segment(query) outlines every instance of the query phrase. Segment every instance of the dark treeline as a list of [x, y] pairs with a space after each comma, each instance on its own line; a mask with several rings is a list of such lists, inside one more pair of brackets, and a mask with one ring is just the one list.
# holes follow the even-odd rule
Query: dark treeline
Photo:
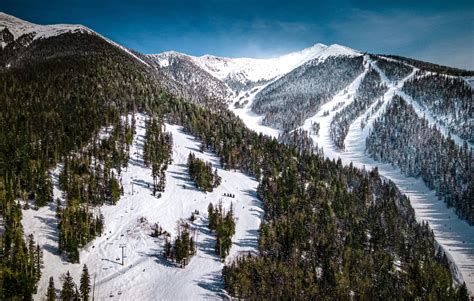
[[157, 191], [162, 192], [164, 191], [166, 184], [166, 179], [165, 172], [172, 159], [172, 145], [173, 145], [171, 133], [165, 133], [163, 120], [153, 116], [146, 121], [146, 130], [143, 154], [144, 162], [146, 166], [151, 166], [153, 181], [153, 195], [155, 195]]
[[[33, 235], [29, 235], [25, 241], [21, 231], [12, 231], [10, 227], [6, 227], [6, 232], [0, 237], [1, 253], [1, 262], [0, 269], [2, 282], [0, 284], [0, 295], [2, 300], [16, 300], [21, 297], [22, 299], [29, 300], [31, 295], [37, 292], [37, 283], [41, 276], [41, 270], [43, 263], [43, 252], [39, 245], [35, 243]], [[21, 212], [17, 206], [16, 210]], [[11, 242], [8, 240], [14, 240]]]
[[195, 239], [191, 233], [189, 228], [189, 224], [179, 221], [177, 227], [178, 232], [176, 238], [172, 244], [167, 235], [165, 238], [163, 254], [165, 258], [174, 261], [178, 264], [183, 268], [187, 265], [192, 257], [196, 252]]
[[59, 295], [57, 295], [54, 281], [54, 277], [50, 277], [47, 292], [44, 300], [49, 301], [61, 300], [64, 301], [72, 301], [79, 300], [86, 301], [90, 300], [91, 290], [91, 283], [90, 275], [88, 269], [84, 264], [80, 279], [79, 288], [74, 281], [74, 280], [69, 271], [68, 270], [64, 276], [63, 274], [63, 281]]
[[401, 96], [395, 96], [384, 115], [375, 122], [373, 129], [366, 141], [367, 151], [377, 160], [388, 162], [401, 169], [404, 174], [415, 177], [421, 177], [428, 187], [436, 190], [437, 195], [445, 201], [449, 207], [454, 207], [457, 214], [462, 218], [467, 220], [470, 224], [474, 224], [474, 178], [473, 153], [466, 143], [463, 147], [457, 146], [451, 138], [446, 138], [434, 127], [430, 127], [427, 121], [419, 117], [412, 107]]
[[330, 136], [331, 138], [339, 149], [344, 149], [344, 141], [347, 135], [349, 128], [353, 121], [357, 119], [362, 114], [376, 101], [384, 94], [387, 88], [381, 81], [380, 76], [376, 70], [370, 67], [357, 90], [357, 95], [354, 100], [340, 111], [336, 113], [330, 124]]
[[474, 116], [474, 97], [472, 88], [461, 78], [456, 78], [443, 75], [433, 74], [426, 74], [422, 72], [418, 72], [415, 77], [404, 84], [403, 91], [409, 95], [432, 113], [436, 119], [438, 123], [445, 126], [454, 133], [458, 134], [462, 138], [467, 140], [471, 143], [474, 143], [474, 128], [473, 124]]
[[353, 57], [346, 56], [338, 57], [332, 57], [332, 56], [321, 62], [315, 59], [299, 67], [265, 87], [262, 91], [256, 94], [252, 109], [255, 113], [265, 115], [263, 123], [272, 127], [288, 131], [290, 131], [301, 125], [304, 120], [317, 113], [321, 105], [327, 102], [338, 92], [349, 85], [357, 76], [363, 72], [363, 56]]
[[[300, 129], [296, 129], [292, 131], [285, 131], [278, 136], [278, 142], [295, 147], [301, 151], [310, 151], [319, 152], [322, 156], [322, 151], [315, 145], [312, 139], [307, 131]], [[313, 125], [313, 129], [316, 123]]]
[[416, 67], [422, 69], [433, 72], [455, 76], [474, 76], [474, 71], [465, 70], [436, 64], [417, 60], [394, 55], [383, 55], [383, 56], [404, 62], [408, 64]]

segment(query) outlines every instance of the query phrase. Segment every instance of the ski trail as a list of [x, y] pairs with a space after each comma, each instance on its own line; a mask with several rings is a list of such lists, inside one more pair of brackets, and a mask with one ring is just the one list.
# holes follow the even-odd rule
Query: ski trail
[[[388, 79], [384, 73], [376, 64], [376, 62], [372, 61], [371, 64], [374, 69], [376, 69], [385, 84], [394, 89], [390, 90], [386, 93], [390, 95], [384, 95], [384, 99], [388, 101], [382, 105], [380, 112], [376, 117], [383, 115], [388, 104], [395, 94], [405, 99], [411, 105], [418, 116], [419, 117], [427, 120], [428, 124], [431, 126], [436, 126], [442, 135], [447, 138], [450, 134], [452, 140], [460, 147], [464, 145], [465, 140], [460, 137], [456, 134], [451, 132], [443, 125], [439, 123], [429, 110], [425, 109], [422, 104], [415, 100], [410, 96], [404, 92], [402, 90], [404, 83], [413, 78], [415, 74], [419, 69], [415, 67], [405, 63], [404, 64], [413, 68], [413, 72], [397, 83], [394, 83]], [[368, 133], [372, 128], [373, 121], [377, 118], [373, 118], [370, 123], [370, 127], [364, 132], [366, 138]], [[474, 147], [472, 143], [467, 142], [470, 148]], [[385, 96], [389, 97], [387, 100]]]
[[[318, 113], [312, 117], [306, 119], [300, 129], [306, 130], [319, 147], [323, 150], [325, 155], [332, 158], [338, 155], [338, 151], [330, 137], [330, 124], [335, 114], [354, 101], [357, 90], [369, 69], [366, 61], [364, 64], [364, 71], [351, 83], [337, 94], [328, 102], [322, 105]], [[319, 123], [320, 127], [318, 135], [312, 133], [312, 123]]]
[[471, 143], [463, 139], [458, 135], [452, 132], [443, 125], [441, 125], [431, 113], [430, 111], [425, 109], [420, 103], [412, 98], [412, 97], [401, 90], [397, 90], [397, 94], [406, 100], [406, 102], [410, 104], [418, 116], [419, 117], [424, 119], [428, 121], [429, 126], [435, 126], [440, 132], [443, 136], [447, 138], [448, 136], [460, 147], [464, 145], [464, 142], [467, 142], [469, 148], [473, 148], [474, 144]]
[[[373, 109], [378, 105], [376, 101], [361, 115], [353, 121], [349, 128], [348, 134], [345, 139], [346, 151], [348, 150], [347, 145], [350, 144], [353, 146], [358, 145], [360, 151], [365, 152], [365, 141], [368, 135], [372, 130], [374, 122], [376, 119], [383, 115], [383, 114], [393, 98], [402, 87], [405, 82], [413, 77], [416, 72], [416, 68], [405, 78], [398, 82], [391, 82], [373, 61], [370, 61], [371, 66], [379, 73], [382, 81], [388, 88], [382, 97], [383, 101], [382, 105], [372, 114]], [[361, 129], [361, 120], [367, 120], [365, 127]]]
[[[235, 98], [229, 105], [229, 110], [230, 110], [243, 121], [246, 126], [258, 132], [271, 137], [276, 138], [283, 132], [268, 126], [263, 125], [262, 122], [265, 116], [263, 115], [259, 115], [252, 111], [251, 109], [255, 96], [267, 86], [273, 82], [273, 81], [265, 84], [254, 88], [250, 91], [244, 91]], [[248, 102], [241, 108], [234, 107], [240, 98], [244, 99]], [[245, 95], [248, 94], [248, 96]]]
[[[447, 208], [445, 203], [436, 196], [434, 191], [427, 188], [422, 179], [404, 176], [399, 169], [391, 165], [374, 160], [365, 153], [365, 140], [372, 127], [373, 123], [384, 111], [394, 95], [398, 94], [405, 81], [410, 79], [414, 75], [415, 69], [411, 74], [397, 84], [389, 86], [389, 90], [384, 96], [384, 103], [374, 115], [369, 118], [368, 125], [362, 130], [360, 126], [360, 120], [369, 114], [369, 110], [362, 116], [356, 120], [351, 125], [345, 141], [346, 151], [338, 154], [344, 164], [352, 163], [359, 168], [370, 168], [377, 167], [380, 174], [394, 182], [400, 190], [410, 198], [411, 204], [415, 211], [418, 221], [427, 221], [434, 232], [437, 241], [445, 251], [452, 264], [453, 277], [460, 282], [465, 281], [469, 291], [474, 292], [474, 231], [466, 222], [458, 218], [453, 210]], [[386, 78], [381, 71], [377, 69], [387, 85]]]
[[[422, 179], [411, 178], [404, 175], [396, 167], [374, 160], [365, 154], [365, 140], [372, 128], [374, 121], [383, 113], [393, 97], [399, 93], [405, 82], [414, 76], [416, 68], [406, 77], [398, 82], [390, 82], [383, 72], [371, 61], [367, 61], [380, 75], [382, 80], [389, 88], [383, 97], [383, 103], [376, 112], [372, 112], [376, 102], [352, 123], [345, 140], [346, 149], [342, 152], [336, 149], [333, 142], [330, 138], [329, 132], [330, 124], [334, 115], [345, 106], [350, 104], [363, 77], [363, 74], [337, 95], [331, 101], [324, 105], [316, 115], [306, 120], [302, 128], [310, 132], [312, 123], [317, 121], [320, 125], [319, 135], [311, 134], [312, 139], [323, 149], [324, 155], [331, 159], [341, 158], [342, 163], [347, 165], [351, 163], [355, 166], [361, 168], [370, 168], [377, 167], [382, 176], [393, 181], [401, 191], [409, 197], [418, 221], [427, 221], [434, 232], [437, 242], [445, 251], [450, 260], [453, 277], [460, 282], [465, 281], [469, 290], [474, 293], [474, 230], [464, 221], [459, 219], [453, 210], [447, 208], [445, 203], [436, 196], [434, 191], [427, 188]], [[363, 130], [360, 125], [362, 119], [369, 117], [366, 125]], [[330, 110], [340, 102], [344, 102], [344, 106], [332, 111]], [[324, 116], [324, 111], [329, 111], [329, 115]]]

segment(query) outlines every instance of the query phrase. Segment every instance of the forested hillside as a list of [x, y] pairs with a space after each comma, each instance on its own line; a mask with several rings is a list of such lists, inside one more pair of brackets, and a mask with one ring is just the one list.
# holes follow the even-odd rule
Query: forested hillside
[[403, 90], [405, 92], [427, 109], [433, 114], [438, 123], [446, 127], [451, 131], [471, 143], [474, 143], [474, 101], [473, 90], [463, 79], [437, 74], [426, 74], [422, 72], [418, 72], [414, 78], [405, 83]]
[[461, 290], [453, 289], [447, 259], [437, 247], [432, 233], [427, 226], [418, 224], [407, 198], [400, 194], [393, 184], [382, 181], [376, 171], [364, 172], [352, 167], [343, 167], [340, 162], [325, 160], [320, 156], [279, 144], [274, 140], [251, 132], [229, 112], [224, 111], [212, 113], [185, 103], [176, 103], [169, 116], [171, 121], [181, 123], [195, 135], [202, 138], [206, 146], [220, 155], [222, 164], [227, 168], [238, 168], [260, 177], [259, 196], [264, 203], [265, 215], [260, 231], [259, 257], [243, 257], [224, 269], [223, 273], [226, 289], [235, 297], [257, 299], [263, 295], [273, 298], [288, 298], [311, 299], [323, 296], [328, 299], [346, 298], [353, 293], [357, 298], [382, 299], [393, 297], [408, 299], [418, 297], [441, 299], [467, 298]]
[[353, 101], [336, 114], [331, 122], [330, 129], [331, 138], [337, 147], [344, 150], [344, 141], [350, 126], [354, 120], [367, 110], [372, 104], [380, 100], [380, 99], [386, 91], [387, 87], [382, 82], [378, 72], [374, 69], [370, 67], [357, 90], [357, 95]]
[[377, 66], [381, 69], [388, 79], [395, 82], [400, 80], [404, 78], [410, 74], [413, 69], [411, 66], [398, 61], [388, 59], [378, 56], [371, 56], [376, 62]]
[[454, 207], [458, 215], [467, 220], [470, 224], [474, 224], [474, 188], [472, 184], [474, 180], [473, 151], [466, 145], [459, 147], [449, 137], [445, 138], [435, 127], [429, 126], [427, 121], [419, 117], [411, 106], [402, 97], [396, 96], [385, 113], [374, 125], [373, 130], [366, 142], [368, 152], [377, 160], [391, 163], [400, 168], [405, 175], [416, 177], [422, 177], [427, 186], [436, 191], [437, 195], [445, 201], [449, 207]]
[[[25, 268], [29, 265], [21, 222], [21, 212], [18, 200], [29, 203], [33, 206], [42, 206], [52, 202], [51, 185], [49, 170], [55, 163], [83, 147], [103, 125], [118, 125], [121, 116], [139, 108], [137, 105], [158, 94], [159, 89], [140, 65], [128, 55], [95, 36], [87, 36], [88, 43], [83, 45], [70, 43], [63, 46], [69, 49], [85, 49], [74, 54], [65, 55], [43, 56], [43, 48], [38, 48], [38, 55], [43, 59], [31, 60], [23, 60], [17, 65], [13, 65], [0, 71], [1, 93], [0, 104], [0, 183], [1, 212], [4, 222], [4, 232], [1, 238], [1, 251], [4, 255], [0, 260], [2, 291], [2, 299], [20, 298], [29, 300], [35, 291], [37, 278], [30, 279], [31, 273], [24, 274]], [[78, 37], [70, 38], [74, 41], [81, 41], [87, 37], [80, 32]], [[69, 243], [63, 246], [68, 250], [74, 250], [75, 243], [68, 247]], [[45, 50], [53, 47], [44, 40]], [[92, 44], [95, 50], [90, 52], [86, 49]], [[66, 226], [63, 221], [61, 226], [64, 231]], [[62, 36], [61, 41], [68, 38]], [[68, 214], [65, 210], [61, 215]], [[74, 254], [71, 259], [76, 260]]]
[[252, 108], [253, 111], [264, 116], [263, 123], [269, 126], [285, 130], [292, 130], [301, 125], [304, 120], [316, 113], [321, 105], [330, 100], [334, 95], [345, 87], [357, 77], [363, 70], [363, 56], [354, 57], [335, 56], [328, 58], [321, 62], [317, 59], [309, 62], [297, 68], [291, 72], [267, 86], [260, 92], [256, 96]]

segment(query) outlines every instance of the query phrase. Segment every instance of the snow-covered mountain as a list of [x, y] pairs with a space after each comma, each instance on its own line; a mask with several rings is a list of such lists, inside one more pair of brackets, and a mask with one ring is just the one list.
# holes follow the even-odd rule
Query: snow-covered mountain
[[274, 58], [265, 59], [243, 58], [231, 58], [208, 55], [197, 57], [171, 51], [158, 54], [144, 55], [145, 59], [157, 69], [161, 70], [175, 80], [184, 84], [193, 86], [210, 98], [219, 98], [227, 103], [231, 103], [238, 94], [244, 95], [255, 87], [264, 85], [279, 78], [310, 61], [324, 61], [327, 57], [346, 56], [351, 57], [360, 56], [359, 52], [337, 44], [329, 46], [321, 44], [316, 44], [311, 47]]
[[[198, 57], [172, 52], [155, 55], [157, 69], [169, 73], [179, 69], [179, 76], [171, 75], [173, 79], [186, 85], [186, 79], [193, 79], [192, 85], [197, 87], [196, 91], [220, 99], [251, 129], [277, 138], [281, 135], [298, 129], [309, 135], [328, 158], [335, 159], [341, 158], [344, 164], [354, 164], [362, 168], [377, 167], [382, 175], [395, 182], [402, 191], [411, 197], [419, 218], [430, 222], [441, 244], [458, 267], [457, 276], [464, 279], [470, 288], [474, 287], [474, 271], [471, 264], [474, 259], [474, 247], [467, 251], [447, 247], [452, 241], [452, 237], [458, 237], [456, 244], [474, 243], [471, 227], [465, 221], [474, 224], [474, 197], [472, 173], [472, 151], [474, 140], [474, 121], [473, 90], [469, 82], [470, 72], [400, 57], [364, 53], [342, 46], [317, 44], [301, 51], [270, 59], [226, 58], [207, 55]], [[427, 206], [433, 206], [440, 198], [452, 209], [446, 208], [444, 204], [433, 211], [426, 210]], [[449, 216], [448, 220], [438, 218], [439, 214]]]
[[[33, 67], [36, 63], [58, 58], [94, 55], [110, 58], [115, 66], [133, 65], [139, 72], [131, 76], [131, 81], [139, 81], [141, 75], [158, 79], [137, 89], [155, 85], [186, 100], [210, 107], [226, 107], [242, 119], [249, 129], [276, 137], [300, 131], [316, 144], [326, 157], [362, 168], [377, 167], [380, 174], [394, 182], [400, 190], [410, 196], [418, 218], [429, 222], [439, 242], [455, 266], [453, 272], [457, 280], [465, 280], [470, 289], [474, 291], [474, 231], [464, 220], [474, 223], [472, 146], [474, 142], [474, 121], [473, 88], [464, 77], [473, 73], [399, 57], [368, 54], [336, 44], [327, 46], [320, 44], [275, 58], [264, 59], [219, 57], [210, 55], [198, 57], [171, 51], [158, 54], [142, 54], [124, 47], [81, 25], [36, 25], [0, 12], [0, 72], [17, 67], [22, 71]], [[186, 154], [199, 148], [195, 138], [182, 132], [180, 127], [167, 124], [176, 139], [173, 151], [174, 162], [167, 177], [172, 193], [166, 192], [159, 202], [149, 196], [148, 187], [140, 186], [136, 191], [144, 195], [132, 203], [133, 185], [125, 185], [125, 194], [118, 207], [111, 206], [104, 211], [109, 222], [135, 208], [151, 218], [169, 219], [168, 227], [193, 210], [205, 211], [209, 194], [186, 189], [186, 178], [178, 177], [186, 163]], [[138, 239], [135, 257], [129, 257], [139, 264], [127, 270], [94, 256], [98, 254], [107, 258], [117, 253], [106, 249], [111, 242], [102, 237], [81, 251], [90, 265], [102, 265], [100, 285], [108, 290], [118, 288], [114, 276], [125, 274], [128, 287], [147, 270], [155, 266], [154, 259], [136, 255], [151, 249], [153, 240], [147, 236], [142, 240]], [[259, 220], [249, 212], [261, 209], [255, 197], [257, 182], [241, 173], [225, 171], [215, 163], [226, 183], [215, 193], [215, 197], [231, 192], [244, 201], [236, 242], [248, 240], [257, 241]], [[200, 259], [194, 263], [194, 272], [189, 279], [165, 267], [160, 268], [153, 281], [178, 281], [163, 295], [170, 298], [191, 293], [201, 294], [206, 283], [198, 283], [195, 278], [206, 277], [203, 273], [223, 269], [213, 256], [206, 256], [206, 245], [197, 251]], [[40, 218], [54, 218], [54, 209], [44, 208], [40, 212], [24, 209], [26, 234], [36, 230], [42, 244], [55, 240], [50, 237], [51, 225]], [[135, 214], [136, 219], [109, 224], [115, 244], [128, 237], [125, 233], [134, 227], [139, 216]], [[151, 170], [137, 164], [123, 175], [127, 182], [147, 183]], [[136, 119], [140, 133], [133, 141], [134, 162], [139, 159], [146, 116], [141, 115]], [[66, 270], [70, 268], [77, 277], [81, 267], [63, 264], [55, 252], [47, 255], [57, 266], [48, 267], [47, 273], [52, 275], [56, 267]], [[153, 296], [154, 284], [146, 282], [148, 297]], [[42, 277], [40, 291], [45, 292], [47, 279]], [[207, 153], [203, 157], [218, 161], [216, 156]], [[135, 292], [131, 291], [122, 295], [136, 298]], [[99, 296], [106, 298], [109, 292], [104, 290]], [[55, 189], [55, 198], [61, 194]], [[148, 212], [152, 206], [156, 212]], [[253, 234], [245, 237], [246, 231]], [[185, 289], [178, 295], [181, 286]], [[239, 181], [238, 188], [233, 181]]]
[[28, 42], [30, 43], [38, 39], [44, 39], [66, 33], [87, 33], [91, 34], [95, 32], [86, 27], [81, 25], [61, 24], [53, 25], [40, 25], [28, 22], [7, 14], [0, 12], [0, 47], [2, 48], [6, 47], [9, 43], [13, 42], [25, 36], [28, 36]]
[[28, 61], [33, 61], [53, 57], [78, 54], [84, 54], [101, 51], [110, 51], [105, 48], [112, 46], [117, 51], [148, 67], [146, 63], [132, 51], [120, 45], [90, 29], [82, 25], [61, 24], [49, 25], [40, 25], [29, 22], [4, 13], [0, 11], [0, 69], [22, 64]]

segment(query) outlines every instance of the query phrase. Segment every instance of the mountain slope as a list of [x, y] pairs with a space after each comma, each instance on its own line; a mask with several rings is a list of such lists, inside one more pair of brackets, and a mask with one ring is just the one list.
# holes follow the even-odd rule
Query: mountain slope
[[[230, 100], [230, 107], [251, 129], [277, 137], [283, 133], [300, 127], [305, 130], [330, 158], [347, 157], [343, 162], [348, 163], [370, 162], [369, 166], [377, 166], [418, 202], [426, 204], [435, 200], [431, 195], [424, 193], [420, 201], [419, 194], [431, 189], [462, 218], [473, 224], [474, 210], [468, 201], [473, 199], [473, 164], [463, 164], [463, 169], [456, 168], [455, 162], [472, 162], [472, 141], [474, 126], [473, 90], [464, 76], [470, 75], [472, 71], [459, 70], [395, 56], [366, 54], [363, 62], [362, 54], [337, 45], [336, 49], [347, 50], [324, 56], [333, 45], [317, 53], [307, 61], [283, 74], [273, 77], [258, 76], [240, 70], [253, 70], [248, 64], [260, 65], [259, 60], [241, 59], [245, 63], [243, 67], [228, 59], [209, 56], [195, 59], [197, 65], [203, 70], [226, 83], [236, 96]], [[416, 126], [418, 121], [404, 124], [411, 138], [403, 137], [410, 143], [404, 144], [398, 134], [390, 139], [377, 126], [377, 132], [371, 132], [376, 118], [383, 119], [395, 95], [402, 97], [411, 104], [419, 119], [426, 119], [426, 123], [449, 142], [441, 144], [441, 138], [425, 140], [422, 135], [426, 130]], [[435, 228], [435, 233], [448, 252], [446, 236], [460, 237], [455, 241], [461, 245], [474, 243], [467, 224], [462, 222], [450, 228], [440, 229], [436, 217], [420, 209], [419, 216], [428, 219]], [[473, 273], [468, 262], [474, 259], [474, 247], [469, 247], [467, 252], [449, 247], [450, 258], [459, 264], [459, 277], [465, 279], [472, 290], [474, 284]], [[387, 159], [373, 152], [366, 159], [366, 138], [372, 133], [370, 143], [381, 139], [387, 156], [389, 150], [403, 154], [404, 158], [390, 161], [394, 168], [399, 168], [397, 177], [392, 169], [385, 168], [383, 164]], [[352, 88], [352, 84], [366, 77], [370, 68], [373, 79], [364, 89]], [[407, 176], [419, 177], [416, 188], [420, 193], [415, 193], [404, 182]], [[442, 168], [431, 168], [427, 165], [431, 158], [442, 158]], [[412, 173], [415, 164], [406, 165], [414, 160], [423, 162], [422, 172]], [[239, 74], [242, 85], [231, 85], [229, 74]], [[332, 127], [333, 139], [326, 140]], [[415, 149], [424, 150], [421, 158]], [[340, 61], [354, 62], [361, 61], [352, 65]], [[407, 112], [397, 111], [400, 117]], [[270, 74], [263, 67], [261, 73]], [[275, 71], [286, 69], [274, 67]], [[455, 159], [458, 153], [463, 157]], [[372, 158], [383, 161], [379, 163]]]
[[0, 12], [0, 68], [8, 68], [23, 65], [30, 61], [34, 61], [56, 57], [72, 55], [85, 55], [107, 51], [108, 46], [110, 45], [143, 64], [147, 64], [131, 51], [120, 45], [100, 35], [87, 27], [80, 25], [58, 24], [60, 25], [37, 25]]

